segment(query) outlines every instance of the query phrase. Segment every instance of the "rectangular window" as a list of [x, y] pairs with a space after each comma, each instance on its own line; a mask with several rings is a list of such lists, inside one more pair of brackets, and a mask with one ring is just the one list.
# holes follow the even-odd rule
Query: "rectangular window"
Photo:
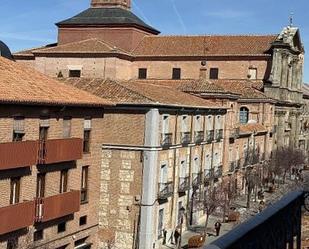
[[196, 115], [195, 122], [195, 131], [201, 131], [202, 129], [201, 120], [202, 120], [200, 115], [198, 115], [197, 117]]
[[210, 68], [210, 79], [218, 79], [219, 73], [219, 69], [217, 68]]
[[160, 209], [159, 211], [158, 222], [158, 237], [159, 239], [162, 238], [163, 234], [163, 230], [164, 218], [164, 209]]
[[86, 203], [88, 200], [88, 178], [89, 170], [89, 166], [85, 166], [83, 167], [82, 168], [81, 185], [81, 203]]
[[45, 194], [45, 180], [46, 174], [44, 173], [41, 173], [37, 174], [37, 183], [36, 194], [37, 198], [44, 198]]
[[24, 118], [22, 117], [15, 117], [13, 123], [13, 142], [22, 141], [25, 134], [25, 125]]
[[138, 73], [138, 79], [147, 79], [147, 69], [145, 68], [139, 68]]
[[66, 231], [66, 222], [61, 222], [63, 223], [58, 224], [57, 230], [59, 230], [56, 232], [61, 233]]
[[63, 119], [63, 138], [70, 138], [71, 136], [71, 118], [69, 117], [67, 117]]
[[48, 131], [49, 127], [40, 127], [39, 132], [39, 140], [42, 141], [46, 141], [48, 137]]
[[169, 115], [163, 115], [162, 126], [162, 133], [165, 134], [169, 133]]
[[81, 76], [81, 70], [69, 70], [69, 77], [78, 78], [82, 77]]
[[[87, 246], [87, 241], [88, 237], [87, 237], [85, 238], [84, 238], [77, 240], [74, 242], [74, 246], [80, 248], [78, 247], [83, 248], [88, 248], [86, 247], [81, 247], [83, 246]], [[89, 249], [89, 246], [88, 247]]]
[[67, 192], [68, 178], [68, 170], [62, 170], [60, 173], [60, 191], [58, 192], [63, 193]]
[[82, 216], [81, 218], [80, 216], [79, 225], [82, 226], [87, 224], [87, 216]]
[[253, 80], [257, 79], [257, 68], [249, 68], [249, 73], [248, 78]]
[[44, 236], [43, 230], [44, 232], [43, 228], [42, 230], [38, 230], [34, 232], [34, 236], [33, 240], [36, 241], [42, 240]]
[[177, 79], [181, 79], [181, 69], [179, 68], [173, 68], [172, 77], [172, 79], [177, 80]]
[[11, 178], [11, 182], [10, 186], [11, 184], [10, 199], [10, 203], [11, 205], [19, 203], [20, 197], [20, 179], [21, 181], [20, 177], [14, 177], [16, 178]]
[[91, 131], [91, 118], [90, 120], [89, 118], [84, 120], [84, 131], [83, 148], [83, 152], [85, 153], [89, 153], [90, 151], [90, 147]]
[[182, 118], [181, 126], [182, 132], [188, 132], [189, 130], [188, 124], [189, 120], [188, 116], [187, 115], [183, 115]]

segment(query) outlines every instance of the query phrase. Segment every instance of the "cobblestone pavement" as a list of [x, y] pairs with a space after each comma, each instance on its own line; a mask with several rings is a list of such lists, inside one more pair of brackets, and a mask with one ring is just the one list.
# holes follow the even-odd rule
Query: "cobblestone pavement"
[[[232, 205], [239, 211], [241, 215], [239, 223], [232, 222], [226, 223], [222, 223], [222, 225], [219, 237], [215, 237], [214, 223], [219, 220], [222, 220], [222, 214], [220, 217], [214, 215], [210, 216], [209, 221], [207, 232], [206, 245], [210, 243], [231, 230], [241, 222], [243, 222], [256, 215], [259, 211], [259, 200], [255, 203], [255, 197], [253, 194], [250, 204], [251, 207], [248, 210], [246, 207], [246, 196], [247, 195], [243, 194], [236, 199]], [[272, 193], [264, 192], [264, 199], [266, 207], [276, 202], [284, 195], [291, 191], [299, 189], [301, 186], [293, 181], [288, 179], [284, 184], [280, 184], [278, 188]], [[187, 244], [190, 237], [197, 235], [204, 233], [203, 232], [205, 221], [205, 217], [203, 217], [199, 220], [198, 225], [193, 227], [189, 230], [183, 232], [182, 239], [182, 248], [188, 248]], [[162, 246], [162, 249], [173, 248], [177, 247], [174, 245], [167, 246]]]

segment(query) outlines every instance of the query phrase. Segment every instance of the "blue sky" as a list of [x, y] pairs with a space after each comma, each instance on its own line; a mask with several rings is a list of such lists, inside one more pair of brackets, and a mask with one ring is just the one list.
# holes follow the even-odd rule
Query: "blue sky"
[[[275, 34], [280, 32], [282, 28], [288, 24], [290, 13], [294, 12], [294, 24], [300, 28], [303, 42], [305, 47], [309, 49], [309, 21], [308, 16], [309, 4], [309, 0], [256, 0], [252, 1], [244, 0], [133, 0], [133, 11], [148, 23], [155, 27], [164, 34], [239, 34], [243, 33], [254, 34]], [[55, 42], [57, 37], [57, 30], [54, 23], [72, 16], [76, 14], [89, 6], [90, 0], [19, 0], [15, 1], [9, 0], [0, 0], [1, 19], [0, 40], [6, 42], [13, 51], [34, 47], [50, 43]], [[305, 68], [305, 81], [309, 83], [309, 69]], [[306, 60], [309, 60], [309, 56], [306, 56]]]

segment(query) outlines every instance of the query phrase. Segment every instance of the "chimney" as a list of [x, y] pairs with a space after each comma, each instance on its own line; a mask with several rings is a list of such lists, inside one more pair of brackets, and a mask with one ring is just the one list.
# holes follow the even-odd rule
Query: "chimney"
[[115, 8], [120, 7], [129, 10], [131, 9], [131, 0], [91, 0], [91, 7], [94, 8]]

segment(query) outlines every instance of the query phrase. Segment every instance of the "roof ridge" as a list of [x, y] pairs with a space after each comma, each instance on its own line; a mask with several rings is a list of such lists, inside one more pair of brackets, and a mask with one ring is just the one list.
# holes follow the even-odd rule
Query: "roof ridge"
[[280, 34], [191, 34], [193, 35], [187, 34], [183, 35], [165, 34], [167, 35], [149, 36], [145, 36], [145, 38], [160, 38], [177, 37], [202, 37], [200, 38], [207, 37], [266, 37], [277, 36]]

